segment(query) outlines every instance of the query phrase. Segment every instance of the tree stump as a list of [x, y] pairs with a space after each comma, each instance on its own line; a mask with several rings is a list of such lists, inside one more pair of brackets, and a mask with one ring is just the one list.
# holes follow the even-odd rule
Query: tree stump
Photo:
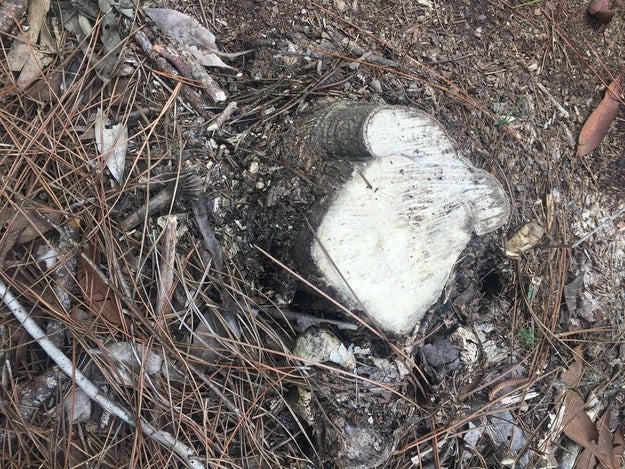
[[313, 230], [307, 230], [298, 242], [294, 258], [299, 260], [300, 271], [329, 287], [348, 308], [364, 311], [371, 320], [387, 332], [405, 334], [413, 330], [430, 306], [438, 300], [455, 262], [473, 234], [483, 235], [497, 229], [508, 220], [509, 203], [503, 187], [491, 174], [477, 168], [459, 155], [452, 140], [437, 120], [414, 108], [339, 101], [325, 105], [303, 117], [294, 124], [296, 146], [302, 167], [307, 171], [323, 165], [322, 174], [314, 183], [325, 186], [315, 211], [308, 216]]

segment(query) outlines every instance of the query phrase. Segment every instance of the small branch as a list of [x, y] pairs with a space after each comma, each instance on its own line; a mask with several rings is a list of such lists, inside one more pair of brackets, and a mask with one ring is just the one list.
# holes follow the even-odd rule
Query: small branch
[[86, 377], [81, 371], [75, 368], [71, 360], [57, 348], [49, 338], [21, 305], [16, 298], [8, 289], [6, 285], [0, 279], [0, 296], [5, 304], [26, 330], [40, 346], [68, 377], [73, 378], [77, 385], [81, 389], [93, 400], [105, 410], [118, 417], [131, 426], [140, 427], [145, 434], [164, 446], [174, 451], [191, 469], [205, 469], [206, 466], [202, 463], [194, 450], [176, 439], [170, 433], [157, 429], [142, 418], [136, 419], [132, 413], [103, 394], [101, 390], [90, 381]]
[[536, 81], [536, 86], [546, 95], [548, 99], [557, 109], [559, 113], [559, 117], [565, 119], [569, 119], [569, 113], [555, 98], [547, 89], [542, 83]]
[[127, 218], [122, 221], [120, 226], [123, 232], [127, 232], [143, 222], [148, 217], [170, 205], [181, 197], [186, 197], [192, 199], [198, 198], [202, 190], [202, 182], [197, 176], [190, 172], [184, 170], [174, 176], [174, 180], [170, 182], [154, 196], [150, 198], [144, 205], [135, 211], [129, 214]]
[[127, 232], [143, 222], [145, 218], [150, 216], [164, 208], [171, 203], [174, 196], [174, 187], [166, 187], [160, 191], [153, 197], [152, 197], [141, 207], [132, 213], [121, 222], [121, 231]]
[[183, 57], [181, 58], [171, 52], [160, 45], [157, 44], [153, 46], [153, 51], [160, 55], [173, 65], [186, 79], [198, 81], [213, 101], [217, 103], [225, 101], [228, 98], [226, 94], [209, 74], [203, 66], [197, 63], [195, 58], [182, 50], [178, 53]]
[[342, 50], [338, 49], [334, 51], [340, 53], [346, 51], [358, 57], [354, 63], [360, 63], [366, 61], [369, 63], [377, 64], [385, 67], [394, 68], [399, 68], [400, 64], [398, 62], [384, 58], [358, 46], [355, 41], [351, 40], [337, 31], [329, 27], [327, 31], [330, 36], [340, 47], [345, 48]]
[[[140, 30], [132, 30], [130, 20], [123, 18], [122, 24], [130, 34], [132, 34], [136, 42], [143, 50], [154, 62], [159, 71], [171, 77], [175, 77], [179, 75], [176, 69], [163, 57], [159, 57], [155, 51], [153, 45], [145, 33]], [[187, 86], [183, 86], [181, 92], [196, 112], [207, 119], [211, 117], [204, 108], [204, 103], [201, 95]]]
[[218, 280], [221, 280], [221, 274], [223, 271], [223, 255], [221, 247], [210, 224], [208, 212], [208, 204], [205, 198], [201, 198], [192, 202], [192, 207], [197, 225], [202, 237], [202, 246], [211, 254], [214, 267]]

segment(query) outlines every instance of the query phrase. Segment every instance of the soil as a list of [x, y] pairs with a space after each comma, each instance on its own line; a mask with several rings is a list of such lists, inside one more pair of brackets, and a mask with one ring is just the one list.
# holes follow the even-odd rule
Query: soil
[[[145, 405], [164, 428], [184, 433], [184, 441], [217, 467], [502, 467], [509, 460], [518, 467], [576, 467], [569, 461], [585, 447], [573, 429], [555, 425], [561, 395], [568, 386], [559, 375], [573, 363], [576, 346], [583, 357], [583, 374], [574, 389], [596, 418], [607, 414], [615, 445], [625, 417], [623, 362], [625, 355], [625, 155], [625, 122], [621, 110], [599, 149], [584, 157], [576, 156], [577, 134], [615, 76], [623, 70], [625, 10], [617, 3], [612, 21], [603, 25], [588, 16], [585, 1], [415, 0], [226, 1], [165, 3], [161, 5], [192, 15], [214, 32], [220, 49], [230, 53], [251, 51], [227, 62], [234, 70], [210, 68], [211, 75], [228, 95], [226, 102], [215, 104], [202, 94], [208, 120], [181, 99], [158, 115], [175, 85], [133, 41], [126, 52], [140, 72], [123, 77], [130, 96], [110, 103], [115, 118], [131, 113], [127, 183], [120, 188], [106, 172], [89, 171], [82, 154], [94, 156], [88, 129], [101, 96], [92, 92], [73, 112], [77, 140], [58, 113], [68, 106], [11, 91], [4, 99], [2, 144], [14, 144], [24, 137], [9, 131], [8, 115], [35, 122], [37, 115], [58, 115], [45, 130], [58, 144], [57, 159], [51, 157], [45, 139], [31, 129], [23, 134], [39, 153], [26, 149], [32, 164], [16, 163], [14, 152], [0, 158], [3, 179], [11, 179], [15, 189], [3, 191], [3, 198], [35, 197], [38, 204], [81, 219], [84, 246], [96, 246], [94, 259], [113, 280], [117, 294], [126, 289], [124, 319], [113, 325], [98, 318], [86, 333], [75, 320], [64, 320], [78, 355], [109, 341], [133, 340], [160, 344], [169, 354], [188, 339], [172, 315], [162, 325], [155, 315], [137, 319], [137, 310], [153, 308], [160, 262], [157, 218], [171, 210], [187, 231], [178, 234], [176, 269], [187, 294], [205, 288], [198, 304], [238, 318], [241, 331], [226, 341], [223, 359], [200, 357], [206, 379], [177, 383], [167, 388], [186, 416], [170, 420], [158, 400], [169, 393], [148, 391], [148, 404], [129, 388], [115, 391], [122, 402]], [[471, 240], [441, 298], [411, 337], [392, 337], [361, 326], [355, 331], [330, 323], [320, 326], [332, 331], [347, 348], [369, 351], [356, 355], [357, 369], [347, 371], [335, 363], [303, 366], [289, 351], [301, 330], [277, 311], [284, 309], [288, 318], [305, 314], [340, 322], [359, 323], [291, 273], [300, 232], [322, 196], [316, 183], [325, 165], [306, 166], [290, 145], [298, 117], [323, 101], [338, 98], [417, 107], [441, 121], [465, 158], [497, 177], [506, 188], [513, 208], [508, 226], [493, 234]], [[5, 431], [18, 434], [17, 449], [4, 439], [3, 468], [46, 463], [74, 465], [99, 452], [102, 467], [111, 467], [120, 455], [150, 468], [150, 453], [165, 461], [167, 452], [147, 438], [134, 444], [129, 425], [116, 437], [94, 428], [78, 443], [67, 425], [41, 414], [30, 425], [58, 432], [58, 442], [73, 451], [51, 455], [43, 435], [11, 426], [9, 411], [2, 418]], [[200, 203], [209, 208], [206, 215], [218, 245], [209, 243], [192, 207], [193, 189], [151, 216], [128, 235], [118, 225], [162, 187], [148, 179], [174, 173], [181, 167], [201, 181]], [[31, 253], [41, 241], [30, 239], [6, 254], [3, 278], [33, 306], [47, 291], [32, 292], [26, 285], [42, 275]], [[3, 385], [3, 398], [52, 366], [13, 323], [13, 378]], [[504, 254], [504, 242], [530, 221], [546, 231], [538, 243], [514, 258]], [[207, 132], [207, 122], [232, 101], [238, 107], [218, 130]], [[90, 69], [84, 86], [111, 90]], [[498, 427], [499, 416], [507, 421], [503, 439], [478, 427]], [[187, 300], [178, 294], [172, 302], [173, 311], [183, 311]], [[181, 321], [195, 329], [201, 313]], [[503, 394], [516, 389], [515, 399], [504, 401]], [[11, 83], [8, 72], [2, 76], [4, 88]], [[45, 318], [44, 305], [32, 309]]]

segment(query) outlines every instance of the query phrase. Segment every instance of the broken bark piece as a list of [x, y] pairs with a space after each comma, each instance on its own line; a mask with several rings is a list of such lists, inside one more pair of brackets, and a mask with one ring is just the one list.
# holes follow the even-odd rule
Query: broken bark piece
[[310, 216], [315, 235], [308, 242], [308, 256], [296, 252], [294, 258], [304, 259], [299, 268], [316, 275], [321, 282], [331, 288], [347, 307], [365, 312], [376, 323], [389, 333], [406, 334], [416, 326], [427, 310], [438, 299], [456, 260], [470, 239], [472, 232], [482, 236], [504, 225], [509, 215], [509, 203], [502, 186], [492, 175], [475, 167], [457, 153], [453, 142], [438, 122], [418, 109], [339, 101], [325, 106], [295, 123], [303, 167], [319, 165], [320, 158], [327, 162], [326, 172], [336, 173], [329, 177], [337, 187], [320, 204], [322, 208]]
[[5, 0], [0, 6], [0, 34], [4, 34], [8, 33], [17, 25], [18, 25], [28, 8], [28, 2], [25, 0]]

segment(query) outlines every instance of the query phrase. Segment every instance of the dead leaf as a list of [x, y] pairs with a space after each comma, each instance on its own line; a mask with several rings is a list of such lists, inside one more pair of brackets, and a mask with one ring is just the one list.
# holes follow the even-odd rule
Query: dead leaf
[[40, 77], [44, 68], [53, 60], [49, 54], [39, 51], [36, 44], [26, 43], [16, 40], [13, 44], [11, 49], [7, 57], [7, 61], [12, 71], [20, 72], [16, 82], [22, 90], [34, 83], [36, 79]]
[[585, 403], [581, 397], [577, 392], [570, 390], [566, 390], [561, 399], [561, 405], [565, 406], [564, 417], [564, 426], [563, 430], [566, 436], [576, 443], [585, 448], [590, 447], [592, 443], [597, 443], [599, 436], [598, 430], [593, 422], [584, 410]]
[[[596, 467], [595, 459], [599, 461], [608, 469], [617, 469], [612, 463], [612, 450], [611, 436], [606, 434], [600, 423], [600, 431], [584, 410], [585, 402], [577, 392], [572, 389], [577, 386], [584, 372], [583, 356], [581, 347], [577, 347], [573, 350], [574, 360], [561, 375], [561, 380], [568, 388], [559, 398], [558, 414], [562, 416], [562, 430], [567, 437], [584, 448], [584, 452], [580, 457], [575, 467], [583, 469]], [[606, 441], [610, 437], [610, 442]]]
[[39, 216], [36, 209], [16, 209], [5, 207], [0, 212], [0, 229], [2, 233], [2, 237], [0, 237], [0, 264], [2, 264], [7, 254], [13, 247], [33, 240], [52, 229], [51, 224], [47, 221], [49, 220], [53, 223], [58, 223], [61, 217], [59, 213], [50, 211], [42, 210], [48, 220]]
[[[582, 453], [576, 462], [576, 468], [584, 469], [589, 468], [600, 468], [616, 469], [620, 468], [618, 451], [616, 441], [618, 437], [619, 430], [617, 429], [614, 434], [614, 439], [610, 427], [610, 421], [612, 414], [611, 410], [607, 410], [602, 417], [597, 423], [599, 434], [598, 441], [595, 452], [590, 448], [586, 448]], [[603, 457], [599, 457], [595, 454], [598, 450]]]
[[551, 234], [554, 226], [555, 216], [555, 206], [554, 197], [552, 193], [546, 194], [545, 201], [546, 225], [546, 233]]
[[[15, 72], [20, 72], [16, 82], [21, 89], [25, 89], [33, 83], [42, 73], [42, 71], [53, 59], [51, 54], [56, 52], [46, 40], [40, 41], [40, 33], [45, 32], [45, 18], [50, 6], [50, 0], [34, 0], [29, 3], [29, 7], [27, 19], [29, 27], [27, 31], [13, 42], [12, 46], [7, 56], [7, 62], [11, 70]], [[47, 35], [42, 34], [42, 40]], [[43, 47], [37, 45], [40, 43]]]
[[67, 418], [69, 422], [76, 424], [88, 421], [92, 413], [92, 402], [88, 395], [80, 388], [73, 388], [65, 395], [65, 399], [63, 401], [63, 407]]
[[216, 38], [208, 29], [204, 27], [195, 19], [187, 15], [175, 10], [164, 8], [145, 8], [146, 13], [164, 34], [174, 40], [187, 45], [209, 50], [216, 51], [217, 48], [215, 44]]
[[613, 457], [613, 452], [614, 441], [610, 427], [610, 421], [612, 414], [611, 410], [607, 409], [604, 413], [600, 420], [597, 422], [597, 426], [599, 433], [598, 446], [602, 454], [606, 456], [606, 461], [615, 469], [619, 467]]
[[137, 343], [125, 342], [114, 342], [106, 345], [104, 350], [92, 350], [95, 354], [103, 356], [106, 361], [110, 361], [114, 363], [118, 373], [115, 377], [118, 383], [127, 386], [134, 386], [136, 383], [135, 375], [140, 372], [150, 376], [160, 371], [163, 361], [162, 357], [149, 349], [149, 347]]
[[215, 42], [215, 36], [195, 19], [178, 11], [164, 8], [145, 8], [146, 13], [164, 34], [173, 40], [185, 47], [186, 51], [193, 55], [201, 65], [211, 67], [232, 68], [223, 62], [218, 56], [220, 53]]
[[567, 387], [572, 388], [577, 387], [582, 376], [584, 371], [583, 356], [582, 352], [581, 347], [577, 346], [573, 351], [574, 361], [566, 370], [562, 372], [561, 379], [562, 381]]
[[125, 161], [128, 139], [128, 131], [126, 125], [122, 124], [111, 124], [108, 118], [99, 107], [95, 121], [95, 137], [98, 150], [103, 157], [106, 165], [114, 178], [120, 185], [123, 184], [125, 169]]
[[615, 118], [623, 98], [623, 80], [624, 74], [622, 71], [609, 86], [603, 99], [588, 118], [581, 130], [578, 140], [578, 145], [577, 156], [584, 156], [588, 154], [598, 147], [602, 140], [607, 135], [610, 125]]
[[[90, 313], [96, 316], [101, 316], [106, 320], [116, 325], [123, 325], [121, 306], [112, 294], [110, 289], [98, 275], [94, 271], [90, 264], [81, 257], [79, 261], [77, 277], [80, 288], [89, 308]], [[89, 251], [88, 257], [97, 265], [97, 255], [93, 246]]]
[[613, 455], [617, 461], [622, 460], [625, 453], [625, 421], [619, 426], [614, 433], [613, 438]]
[[588, 12], [591, 17], [596, 20], [603, 24], [607, 24], [613, 19], [614, 13], [610, 9], [610, 4], [609, 0], [591, 0], [591, 1], [588, 7]]
[[[107, 0], [98, 0], [98, 5], [102, 13], [102, 23], [100, 31], [100, 37], [105, 53], [103, 57], [97, 61], [97, 69], [100, 76], [106, 81], [113, 78], [115, 70], [119, 64], [123, 63], [124, 59], [125, 48], [118, 30], [117, 19], [113, 5], [115, 2]], [[84, 17], [83, 25], [87, 28], [86, 21]]]
[[585, 403], [581, 397], [577, 392], [570, 390], [566, 390], [560, 398], [560, 410], [564, 409], [563, 428], [564, 434], [570, 439], [581, 446], [585, 449], [575, 467], [581, 469], [591, 468], [596, 466], [592, 463], [593, 459], [592, 456], [601, 463], [601, 467], [608, 469], [618, 469], [618, 466], [614, 464], [612, 443], [601, 440], [601, 436], [606, 437], [605, 434], [601, 435], [595, 424], [584, 410]]
[[50, 0], [30, 0], [29, 5], [28, 15], [27, 17], [29, 28], [26, 34], [31, 41], [36, 41], [39, 37], [43, 27], [44, 27], [46, 16], [50, 8]]

